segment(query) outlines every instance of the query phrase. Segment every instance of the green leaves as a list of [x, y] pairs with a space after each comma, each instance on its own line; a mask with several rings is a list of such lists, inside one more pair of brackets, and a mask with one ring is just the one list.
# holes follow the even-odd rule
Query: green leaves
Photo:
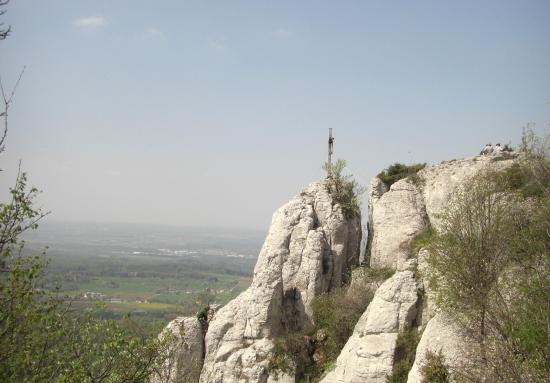
[[0, 345], [0, 382], [9, 382], [146, 382], [166, 359], [168, 347], [167, 341], [157, 339], [158, 330], [146, 331], [130, 318], [120, 322], [99, 319], [98, 310], [81, 313], [72, 310], [71, 305], [55, 295], [57, 289], [46, 286], [44, 272], [49, 262], [43, 256], [23, 255], [24, 242], [20, 237], [23, 232], [37, 228], [37, 222], [47, 214], [32, 205], [39, 191], [35, 188], [28, 188], [26, 174], [19, 172], [15, 185], [10, 191], [11, 201], [0, 204]]
[[322, 168], [327, 171], [327, 178], [326, 182], [334, 199], [340, 206], [346, 218], [350, 219], [355, 217], [359, 217], [361, 213], [360, 206], [359, 196], [364, 192], [364, 188], [359, 185], [352, 177], [353, 176], [343, 174], [346, 164], [345, 160], [339, 159], [334, 164], [325, 163]]
[[401, 179], [408, 177], [415, 176], [417, 172], [424, 168], [426, 165], [426, 163], [418, 164], [413, 164], [409, 166], [404, 164], [399, 163], [395, 163], [378, 174], [378, 179], [379, 178], [389, 187], [394, 183]]

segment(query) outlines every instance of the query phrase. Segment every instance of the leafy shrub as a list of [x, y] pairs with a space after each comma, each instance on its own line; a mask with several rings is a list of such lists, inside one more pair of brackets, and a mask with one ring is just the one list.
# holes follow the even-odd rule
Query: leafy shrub
[[412, 177], [413, 182], [417, 183], [420, 182], [418, 176], [417, 178], [416, 173], [425, 167], [427, 163], [417, 164], [413, 164], [409, 166], [404, 164], [399, 163], [395, 163], [378, 174], [378, 179], [379, 178], [389, 187], [394, 183], [400, 180], [408, 177]]
[[[281, 372], [290, 374], [303, 372], [304, 367], [306, 370], [312, 363], [309, 352], [308, 352], [310, 340], [308, 336], [300, 332], [291, 332], [274, 339], [274, 345], [271, 351], [268, 368], [269, 372], [277, 374]], [[303, 371], [295, 371], [298, 366]]]
[[543, 196], [544, 190], [550, 188], [550, 180], [546, 179], [542, 180], [535, 178], [532, 173], [525, 169], [526, 164], [516, 163], [502, 171], [500, 174], [503, 183], [507, 189], [520, 193], [522, 197], [527, 198], [532, 197], [539, 198]]
[[420, 249], [428, 246], [434, 238], [435, 232], [431, 226], [429, 226], [423, 230], [414, 237], [410, 243], [409, 246], [413, 253], [416, 254]]
[[369, 293], [362, 296], [348, 296], [343, 288], [328, 294], [323, 294], [315, 298], [312, 305], [316, 329], [323, 329], [327, 335], [327, 339], [323, 348], [326, 356], [327, 360], [335, 360], [351, 334], [356, 323], [359, 318], [372, 298]]
[[437, 354], [433, 352], [429, 351], [426, 352], [426, 361], [424, 365], [420, 369], [421, 374], [422, 378], [421, 383], [449, 383], [449, 372], [447, 367], [445, 364], [445, 359], [440, 349], [440, 351]]
[[[340, 352], [351, 335], [358, 319], [363, 313], [373, 297], [373, 293], [370, 289], [369, 282], [376, 278], [389, 274], [387, 270], [380, 271], [376, 270], [371, 277], [366, 277], [358, 283], [353, 284], [353, 289], [349, 287], [340, 288], [318, 296], [312, 302], [314, 325], [307, 333], [299, 330], [291, 330], [274, 339], [274, 347], [269, 358], [269, 371], [274, 372], [295, 372], [297, 381], [307, 375], [313, 381], [321, 376], [323, 372], [332, 367]], [[322, 358], [315, 360], [314, 355], [321, 355]]]
[[359, 266], [364, 268], [366, 275], [365, 274], [366, 279], [370, 282], [382, 282], [386, 280], [392, 276], [395, 272], [395, 270], [389, 267], [377, 267], [363, 266]]
[[348, 219], [361, 216], [359, 196], [364, 192], [364, 189], [353, 179], [351, 175], [342, 174], [346, 165], [345, 160], [339, 159], [336, 162], [331, 164], [327, 163], [324, 164], [323, 169], [327, 171], [328, 176], [326, 182], [334, 199], [341, 207], [343, 213]]
[[386, 383], [407, 383], [408, 374], [414, 362], [416, 353], [416, 348], [420, 339], [420, 337], [416, 328], [411, 328], [399, 333], [396, 343], [395, 359], [391, 375], [386, 376]]
[[548, 350], [550, 311], [540, 307], [547, 307], [550, 294], [550, 237], [548, 233], [550, 222], [550, 139], [531, 142], [516, 164], [498, 173], [487, 171], [477, 174], [452, 195], [448, 205], [441, 216], [442, 232], [433, 238], [428, 259], [430, 285], [436, 293], [438, 306], [452, 314], [459, 324], [476, 341], [479, 355], [471, 358], [471, 366], [466, 370], [478, 381], [545, 382], [550, 374], [550, 360]]
[[207, 306], [199, 310], [196, 315], [197, 319], [200, 321], [207, 322], [209, 307]]

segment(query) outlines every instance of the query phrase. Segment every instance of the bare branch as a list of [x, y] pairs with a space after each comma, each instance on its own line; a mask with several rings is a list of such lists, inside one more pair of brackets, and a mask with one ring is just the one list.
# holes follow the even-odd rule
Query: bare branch
[[4, 128], [2, 136], [0, 139], [0, 154], [4, 151], [5, 147], [4, 143], [8, 132], [8, 111], [10, 106], [13, 101], [17, 89], [21, 80], [26, 69], [26, 66], [24, 66], [20, 73], [18, 78], [10, 94], [9, 98], [6, 97], [6, 92], [3, 85], [2, 80], [0, 75], [0, 90], [4, 104], [4, 112], [0, 113], [0, 117], [4, 117]]
[[[11, 25], [6, 29], [0, 29], [0, 40], [2, 40], [6, 39], [9, 35], [11, 31]], [[4, 6], [8, 4], [10, 0], [0, 0], [0, 7]], [[0, 10], [0, 16], [4, 15], [6, 12], [6, 10]], [[0, 28], [3, 24], [4, 23], [0, 23]]]

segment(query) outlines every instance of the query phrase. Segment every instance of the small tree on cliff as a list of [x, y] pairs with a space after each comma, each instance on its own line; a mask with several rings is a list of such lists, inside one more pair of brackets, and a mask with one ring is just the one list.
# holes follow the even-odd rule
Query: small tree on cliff
[[428, 276], [435, 291], [438, 305], [454, 316], [480, 345], [478, 359], [471, 355], [470, 365], [461, 369], [461, 375], [472, 381], [545, 382], [550, 373], [550, 270], [550, 194], [547, 187], [550, 183], [549, 151], [548, 140], [539, 140], [527, 137], [528, 146], [516, 164], [502, 172], [483, 172], [474, 177], [454, 193], [447, 208], [441, 216], [442, 230], [430, 241], [428, 262], [431, 270]]
[[346, 166], [346, 161], [342, 159], [338, 159], [335, 163], [325, 163], [322, 168], [327, 172], [328, 176], [326, 180], [327, 184], [334, 199], [341, 207], [346, 218], [351, 218], [360, 216], [360, 196], [364, 191], [364, 190], [351, 175], [343, 173]]

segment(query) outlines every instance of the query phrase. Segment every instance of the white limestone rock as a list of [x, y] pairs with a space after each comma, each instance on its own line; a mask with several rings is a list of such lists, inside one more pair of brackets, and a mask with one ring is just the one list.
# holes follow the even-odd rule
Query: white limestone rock
[[492, 156], [480, 156], [467, 158], [459, 160], [445, 161], [436, 165], [429, 165], [417, 173], [422, 182], [422, 193], [428, 217], [433, 228], [439, 231], [440, 227], [440, 219], [436, 216], [442, 212], [453, 191], [462, 185], [470, 178], [480, 171], [487, 169], [498, 171], [503, 170], [513, 164], [516, 159], [516, 155], [512, 155], [502, 160], [497, 160]]
[[453, 371], [459, 371], [462, 365], [464, 366], [468, 358], [468, 354], [472, 347], [468, 345], [467, 336], [461, 332], [459, 327], [445, 314], [441, 312], [433, 317], [428, 323], [423, 333], [420, 341], [417, 347], [415, 361], [409, 373], [407, 383], [420, 383], [422, 380], [420, 369], [426, 362], [426, 353], [430, 351], [437, 354], [440, 350], [445, 358], [445, 363], [449, 370], [451, 377], [451, 381], [453, 381]]
[[[409, 242], [419, 233], [426, 228], [427, 220], [422, 194], [414, 184], [407, 179], [403, 179], [394, 183], [389, 190], [368, 204], [372, 206], [369, 215], [372, 219], [370, 233], [370, 267], [389, 267], [395, 269], [400, 269], [410, 255]], [[383, 190], [378, 181], [372, 181], [371, 186]], [[378, 194], [371, 191], [371, 195]]]
[[158, 375], [154, 376], [151, 380], [155, 383], [174, 382], [198, 382], [202, 366], [202, 361], [204, 349], [203, 336], [203, 329], [199, 320], [195, 317], [178, 317], [169, 323], [159, 337], [163, 338], [169, 335], [174, 338], [169, 347], [169, 353], [170, 357], [164, 363]]
[[323, 183], [312, 183], [301, 193], [275, 212], [269, 232], [259, 255], [251, 286], [239, 296], [217, 312], [209, 325], [205, 340], [206, 354], [200, 381], [204, 383], [263, 382], [277, 380], [267, 374], [268, 356], [273, 345], [270, 339], [278, 335], [285, 328], [307, 328], [312, 322], [311, 302], [314, 297], [333, 288], [340, 287], [353, 266], [358, 262], [361, 233], [360, 218], [346, 219], [339, 205], [335, 204]]
[[416, 315], [418, 297], [417, 284], [412, 271], [402, 271], [395, 274], [379, 287], [371, 303], [356, 325], [353, 334], [344, 347], [337, 360], [335, 369], [326, 375], [321, 382], [326, 383], [357, 383], [361, 382], [384, 383], [387, 374], [391, 374], [393, 365], [398, 332], [403, 330], [410, 326]]

